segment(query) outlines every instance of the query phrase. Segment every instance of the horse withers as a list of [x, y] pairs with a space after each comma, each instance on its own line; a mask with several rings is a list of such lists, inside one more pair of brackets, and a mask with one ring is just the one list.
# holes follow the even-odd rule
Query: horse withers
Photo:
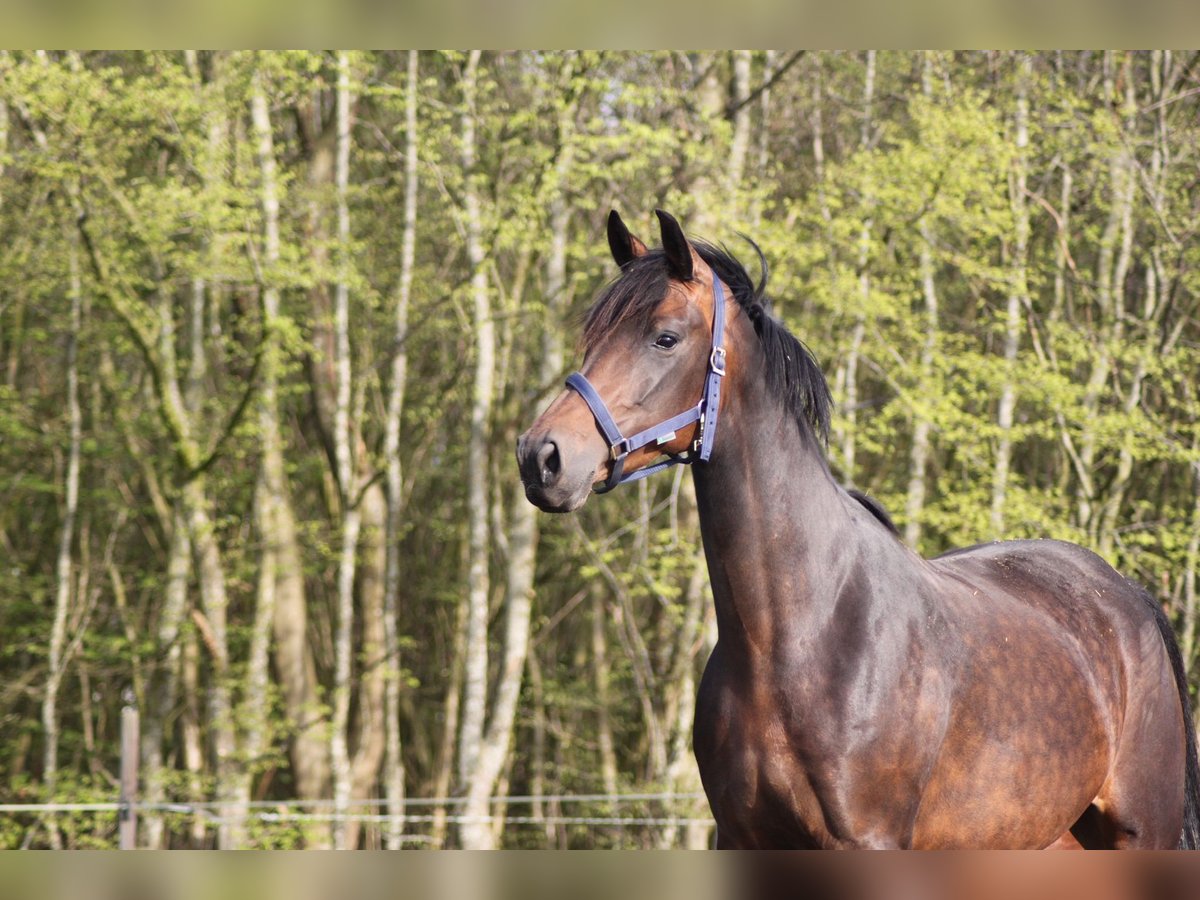
[[1180, 654], [1166, 617], [1151, 597], [1085, 548], [1052, 540], [994, 542], [924, 560], [900, 541], [881, 510], [841, 488], [831, 476], [823, 451], [831, 407], [827, 384], [811, 353], [768, 313], [763, 289], [730, 254], [709, 244], [688, 241], [676, 220], [660, 210], [662, 249], [648, 250], [612, 212], [608, 239], [621, 274], [600, 293], [586, 320], [583, 368], [517, 443], [520, 472], [529, 500], [547, 512], [580, 508], [590, 495], [672, 463], [696, 463], [692, 468], [719, 634], [699, 687], [693, 741], [702, 781], [718, 826], [718, 846], [753, 848], [848, 847], [1046, 847], [1069, 837], [1088, 848], [1195, 848], [1200, 837], [1200, 769]]

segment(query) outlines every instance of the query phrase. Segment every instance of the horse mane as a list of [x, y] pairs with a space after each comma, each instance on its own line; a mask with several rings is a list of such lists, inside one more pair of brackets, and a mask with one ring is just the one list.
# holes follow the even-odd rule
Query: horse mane
[[894, 535], [899, 536], [900, 532], [890, 515], [879, 501], [860, 491], [853, 489], [848, 489], [848, 494], [865, 508]]
[[[710, 265], [752, 322], [764, 354], [767, 389], [780, 400], [804, 431], [809, 427], [822, 443], [827, 443], [832, 401], [827, 381], [811, 351], [770, 313], [770, 300], [764, 295], [769, 270], [758, 244], [743, 236], [758, 256], [761, 270], [760, 280], [755, 284], [746, 269], [727, 248], [702, 241], [691, 241], [701, 258]], [[630, 320], [647, 322], [665, 295], [669, 281], [665, 255], [662, 250], [651, 250], [627, 263], [619, 276], [602, 290], [586, 315], [582, 340], [585, 351], [618, 326]]]

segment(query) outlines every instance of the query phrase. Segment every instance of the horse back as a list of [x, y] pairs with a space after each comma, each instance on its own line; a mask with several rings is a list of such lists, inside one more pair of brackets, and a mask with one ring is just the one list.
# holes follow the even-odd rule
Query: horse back
[[[1012, 808], [1024, 795], [1048, 797], [1073, 785], [1079, 796], [1061, 796], [1053, 806], [1078, 812], [1101, 786], [1117, 753], [1128, 712], [1143, 702], [1159, 703], [1161, 638], [1141, 589], [1123, 578], [1097, 555], [1071, 543], [1044, 540], [989, 543], [953, 552], [929, 561], [931, 577], [939, 584], [965, 656], [956, 685], [956, 703], [937, 768], [926, 795], [917, 834], [921, 843], [938, 845], [941, 831], [951, 832], [953, 811], [974, 796], [970, 767], [983, 761], [992, 778], [989, 790], [996, 795], [992, 809]], [[1002, 830], [993, 836], [998, 845], [1017, 845], [1017, 832], [1006, 834], [1002, 817], [987, 823]], [[1042, 822], [1048, 842], [1072, 822]], [[975, 745], [979, 734], [990, 736], [987, 749]]]
[[1117, 627], [1149, 632], [1154, 625], [1154, 616], [1144, 602], [1142, 589], [1122, 576], [1098, 555], [1076, 544], [1054, 540], [1019, 540], [992, 542], [949, 552], [928, 562], [935, 573], [953, 578], [994, 601], [992, 609], [1001, 615], [1009, 604], [1021, 606], [1045, 615], [1078, 637], [1085, 637], [1100, 622], [1105, 634], [1117, 634]]
[[1007, 639], [1021, 644], [1030, 641], [1031, 632], [1049, 635], [1097, 686], [1109, 706], [1123, 706], [1126, 694], [1127, 666], [1159, 652], [1160, 640], [1152, 610], [1146, 605], [1143, 589], [1124, 578], [1095, 553], [1077, 545], [1056, 540], [1025, 540], [987, 543], [947, 553], [930, 561], [931, 568], [941, 577], [955, 579], [972, 596], [969, 617], [997, 623]]

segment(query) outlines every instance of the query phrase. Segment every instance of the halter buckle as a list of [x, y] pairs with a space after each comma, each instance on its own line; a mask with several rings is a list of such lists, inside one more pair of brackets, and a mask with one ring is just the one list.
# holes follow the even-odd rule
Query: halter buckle
[[718, 376], [726, 376], [725, 364], [726, 352], [725, 347], [714, 347], [711, 352], [709, 362], [711, 371]]

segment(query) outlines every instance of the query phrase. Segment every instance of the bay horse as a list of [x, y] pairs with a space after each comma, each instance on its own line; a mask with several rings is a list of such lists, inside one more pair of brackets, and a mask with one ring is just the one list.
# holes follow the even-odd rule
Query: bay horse
[[607, 237], [621, 274], [599, 294], [585, 322], [583, 368], [517, 443], [519, 469], [528, 499], [546, 512], [570, 512], [598, 493], [675, 462], [696, 462], [692, 470], [719, 634], [699, 687], [692, 744], [716, 825], [718, 848], [1041, 848], [1072, 837], [1087, 848], [1195, 848], [1200, 837], [1200, 768], [1180, 653], [1164, 613], [1149, 595], [1082, 546], [1050, 540], [992, 542], [925, 559], [900, 542], [882, 510], [838, 486], [823, 456], [832, 399], [814, 356], [767, 310], [765, 260], [759, 285], [725, 249], [687, 239], [676, 219], [659, 210], [662, 249], [650, 250], [612, 212]]

